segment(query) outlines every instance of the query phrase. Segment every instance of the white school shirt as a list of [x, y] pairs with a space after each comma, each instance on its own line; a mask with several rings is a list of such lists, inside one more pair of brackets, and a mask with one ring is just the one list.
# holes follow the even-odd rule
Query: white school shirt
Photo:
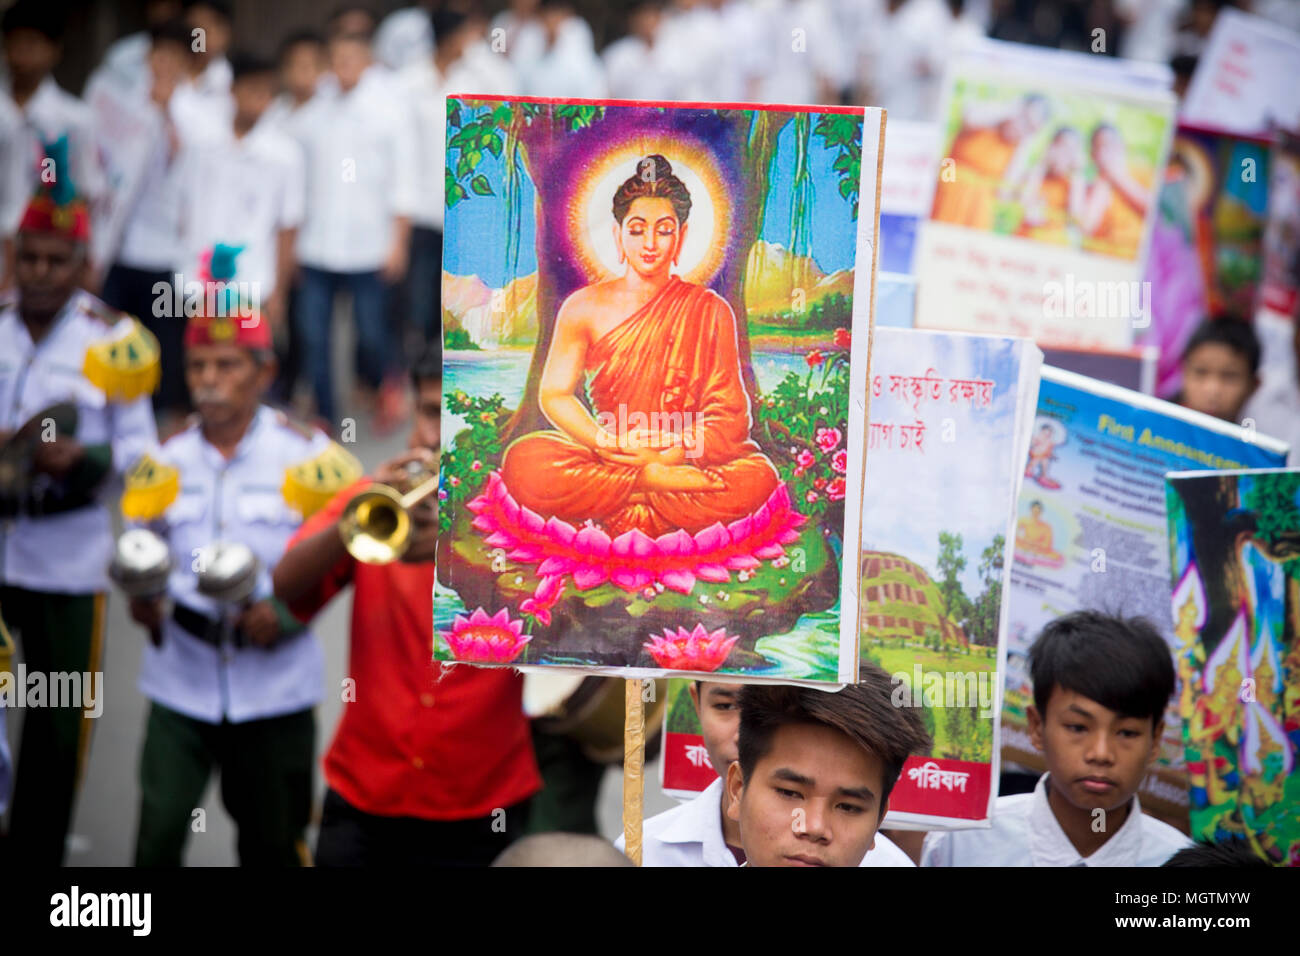
[[393, 11], [380, 22], [374, 34], [373, 47], [375, 58], [391, 70], [398, 71], [421, 60], [433, 57], [435, 38], [429, 12], [421, 7], [406, 7]]
[[395, 75], [395, 80], [405, 97], [413, 119], [413, 140], [415, 147], [416, 204], [412, 216], [413, 225], [439, 230], [443, 228], [445, 210], [446, 122], [446, 95], [453, 94], [511, 95], [514, 91], [513, 77], [506, 59], [490, 53], [486, 44], [477, 44], [448, 68], [445, 76], [441, 76], [431, 57], [412, 63]]
[[[92, 115], [85, 102], [60, 88], [52, 76], [46, 76], [24, 106], [20, 107], [20, 130], [14, 147], [21, 174], [20, 200], [10, 205], [8, 222], [0, 223], [0, 234], [7, 235], [15, 232], [28, 200], [41, 182], [42, 162], [45, 157], [43, 144], [67, 136], [72, 179], [78, 195], [90, 205], [94, 225], [95, 204], [105, 192], [106, 184], [95, 141]], [[4, 92], [8, 94], [12, 91], [6, 82]]]
[[921, 866], [930, 866], [1157, 867], [1178, 851], [1193, 844], [1187, 837], [1170, 825], [1143, 814], [1136, 794], [1124, 824], [1097, 850], [1088, 857], [1082, 857], [1061, 828], [1048, 802], [1047, 787], [1048, 775], [1043, 773], [1032, 793], [999, 797], [995, 804], [991, 828], [954, 831], [931, 831], [924, 840]]
[[[271, 572], [303, 519], [284, 500], [281, 491], [285, 470], [320, 454], [331, 442], [322, 432], [305, 433], [275, 410], [261, 406], [229, 462], [204, 438], [197, 422], [165, 443], [157, 457], [179, 470], [180, 494], [158, 521], [149, 525], [168, 540], [175, 565], [167, 587], [171, 601], [211, 618], [219, 617], [220, 605], [197, 592], [197, 576], [193, 568], [195, 551], [221, 539], [242, 543], [252, 550], [261, 564], [253, 602], [272, 595]], [[139, 690], [152, 700], [189, 717], [209, 723], [242, 722], [295, 712], [315, 705], [323, 694], [324, 666], [320, 645], [309, 629], [282, 638], [269, 649], [211, 645], [184, 631], [170, 615], [164, 622], [162, 647], [145, 642]]]
[[404, 97], [388, 71], [379, 72], [370, 68], [352, 90], [343, 93], [336, 83], [322, 82], [315, 97], [303, 107], [296, 127], [301, 131], [305, 162], [307, 207], [297, 246], [299, 262], [307, 266], [327, 271], [350, 273], [380, 270], [392, 246], [394, 218], [413, 215], [416, 209], [414, 136]]
[[[720, 812], [723, 782], [720, 776], [693, 799], [649, 819], [643, 823], [642, 864], [647, 867], [738, 867], [735, 856], [725, 843]], [[876, 833], [874, 848], [867, 853], [860, 867], [913, 867], [913, 862], [899, 847], [882, 834]], [[614, 845], [621, 851], [625, 848], [624, 836], [620, 836]]]
[[225, 56], [211, 60], [197, 78], [179, 84], [174, 91], [168, 105], [170, 115], [182, 143], [189, 144], [221, 137], [233, 124], [235, 105], [231, 91], [233, 71]]
[[20, 220], [26, 199], [26, 179], [21, 159], [23, 152], [19, 144], [19, 135], [22, 119], [17, 107], [4, 92], [0, 90], [0, 239], [6, 238], [12, 231], [12, 226]]
[[111, 401], [83, 376], [83, 364], [88, 346], [130, 331], [125, 319], [113, 325], [110, 320], [119, 315], [87, 292], [76, 290], [39, 343], [34, 344], [14, 302], [0, 308], [0, 430], [14, 430], [48, 407], [61, 402], [76, 404], [78, 416], [76, 439], [84, 445], [112, 443], [112, 471], [100, 485], [96, 503], [57, 514], [35, 517], [24, 515], [0, 520], [0, 583], [43, 592], [84, 594], [108, 589], [107, 569], [113, 545], [110, 517], [104, 502], [113, 500], [120, 487], [120, 475], [142, 454], [157, 444], [155, 424], [148, 395], [129, 402]]
[[603, 63], [595, 52], [591, 31], [585, 20], [575, 15], [568, 18], [560, 27], [554, 43], [548, 48], [544, 47], [535, 59], [516, 64], [523, 93], [530, 96], [568, 98], [604, 98], [607, 90]]
[[263, 304], [275, 290], [278, 234], [281, 230], [299, 228], [304, 218], [305, 190], [302, 149], [299, 143], [264, 116], [241, 138], [236, 138], [231, 128], [223, 136], [187, 147], [178, 162], [176, 173], [180, 236], [176, 267], [186, 283], [199, 280], [201, 257], [218, 243], [244, 247], [237, 257], [235, 281], [252, 283], [253, 292]]
[[651, 46], [638, 36], [626, 36], [610, 44], [602, 54], [610, 97], [618, 99], [636, 99], [662, 101], [675, 99], [677, 92], [677, 85], [671, 72], [672, 68], [662, 40]]

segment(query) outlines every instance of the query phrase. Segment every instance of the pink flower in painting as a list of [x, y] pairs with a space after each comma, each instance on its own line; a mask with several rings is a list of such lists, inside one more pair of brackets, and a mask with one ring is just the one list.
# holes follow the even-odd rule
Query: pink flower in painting
[[827, 486], [826, 491], [828, 499], [834, 501], [841, 500], [845, 497], [846, 485], [845, 479], [841, 477], [836, 477]]
[[551, 622], [551, 610], [565, 589], [562, 576], [543, 576], [532, 597], [524, 599], [520, 605], [520, 613], [527, 615], [532, 615], [542, 626], [549, 626]]
[[671, 669], [712, 672], [720, 667], [739, 638], [739, 634], [728, 638], [724, 627], [707, 634], [702, 624], [697, 624], [693, 631], [688, 632], [683, 627], [673, 631], [666, 628], [663, 635], [653, 635], [643, 646], [660, 667]]
[[848, 348], [851, 344], [851, 333], [849, 329], [845, 328], [838, 328], [834, 330], [833, 343], [837, 348]]
[[826, 487], [827, 482], [824, 477], [819, 477], [814, 480], [814, 488], [820, 491]]
[[842, 432], [837, 428], [818, 428], [815, 437], [815, 442], [822, 451], [828, 453], [838, 447], [842, 439]]
[[813, 466], [816, 461], [814, 454], [809, 450], [806, 449], [799, 452], [796, 458], [796, 463], [799, 468], [805, 471]]
[[448, 484], [453, 487], [458, 487], [461, 483], [460, 478], [454, 475], [453, 475], [448, 478]]
[[806, 361], [810, 368], [814, 368], [824, 363], [824, 356], [820, 350], [811, 350], [806, 356]]
[[510, 621], [508, 609], [504, 608], [495, 615], [489, 616], [480, 606], [467, 618], [462, 615], [455, 616], [451, 632], [441, 632], [456, 660], [480, 663], [509, 663], [517, 658], [532, 638], [522, 636], [523, 621], [519, 620]]
[[833, 470], [841, 474], [847, 473], [847, 453], [846, 449], [841, 449], [836, 451], [832, 458], [831, 465]]
[[470, 467], [472, 471], [477, 472], [481, 470], [483, 466], [481, 461], [475, 460], [471, 463]]
[[815, 503], [820, 497], [818, 493], [814, 490], [810, 490], [804, 495], [804, 500], [809, 504]]

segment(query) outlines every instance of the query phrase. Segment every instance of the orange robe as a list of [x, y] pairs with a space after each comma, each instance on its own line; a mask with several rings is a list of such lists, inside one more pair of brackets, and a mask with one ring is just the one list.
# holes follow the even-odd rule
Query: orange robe
[[[1144, 215], [1135, 208], [1116, 190], [1112, 188], [1110, 201], [1096, 230], [1083, 243], [1084, 248], [1105, 254], [1127, 259], [1136, 259], [1144, 228]], [[1130, 177], [1144, 188], [1149, 188], [1152, 178], [1143, 171], [1130, 168]]]
[[954, 178], [949, 182], [941, 176], [937, 183], [932, 215], [932, 219], [982, 230], [991, 230], [994, 222], [994, 202], [997, 190], [1016, 150], [1016, 145], [1003, 139], [993, 127], [962, 130], [954, 139], [949, 153], [955, 164], [953, 168]]
[[[779, 484], [776, 470], [750, 437], [751, 419], [748, 398], [741, 381], [734, 318], [725, 300], [703, 287], [687, 283], [674, 276], [657, 296], [602, 337], [589, 349], [587, 357], [593, 412], [603, 425], [612, 417], [622, 424], [607, 431], [653, 427], [665, 431], [694, 430], [695, 447], [688, 446], [686, 464], [698, 467], [722, 483], [722, 490], [694, 492], [633, 492], [640, 469], [607, 462], [557, 430], [536, 432], [518, 439], [506, 449], [501, 469], [504, 482], [517, 501], [546, 518], [554, 516], [577, 526], [590, 518], [614, 536], [636, 527], [652, 537], [681, 527], [692, 534], [716, 522], [727, 523], [755, 512]], [[637, 412], [646, 416], [651, 425], [638, 420]]]
[[1067, 230], [1070, 187], [1069, 180], [1057, 175], [1049, 174], [1043, 178], [1040, 189], [1040, 193], [1046, 212], [1045, 221], [1038, 225], [1032, 225], [1023, 222], [1017, 232], [1018, 235], [1046, 242], [1068, 244], [1069, 238]]

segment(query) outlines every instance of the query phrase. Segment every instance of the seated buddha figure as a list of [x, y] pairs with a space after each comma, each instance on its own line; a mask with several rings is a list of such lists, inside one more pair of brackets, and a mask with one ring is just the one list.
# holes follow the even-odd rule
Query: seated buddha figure
[[[626, 273], [577, 289], [561, 305], [539, 384], [539, 408], [555, 429], [525, 434], [506, 449], [500, 474], [517, 501], [544, 517], [556, 517], [577, 526], [590, 519], [613, 537], [635, 528], [653, 537], [678, 528], [694, 533], [717, 522], [727, 523], [755, 512], [778, 486], [778, 472], [750, 437], [751, 410], [741, 377], [735, 316], [725, 299], [672, 273], [685, 239], [692, 197], [665, 157], [656, 154], [639, 161], [638, 172], [618, 187], [613, 198], [613, 236]], [[590, 411], [577, 395], [585, 379], [593, 407]]]
[[1063, 561], [1062, 555], [1054, 549], [1052, 526], [1042, 518], [1044, 508], [1040, 502], [1034, 501], [1031, 505], [1029, 516], [1021, 517], [1017, 522], [1016, 545], [1017, 552], [1030, 559], [1027, 563], [1040, 563], [1056, 565]]

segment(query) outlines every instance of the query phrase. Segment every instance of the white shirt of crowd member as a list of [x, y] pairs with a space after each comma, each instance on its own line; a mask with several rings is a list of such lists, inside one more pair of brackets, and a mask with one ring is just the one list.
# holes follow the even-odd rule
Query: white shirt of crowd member
[[[152, 407], [147, 395], [128, 402], [113, 401], [83, 377], [82, 368], [88, 347], [128, 328], [109, 324], [105, 305], [80, 289], [70, 296], [39, 343], [34, 344], [14, 300], [0, 308], [0, 432], [16, 430], [42, 411], [57, 403], [70, 402], [77, 407], [76, 439], [84, 445], [112, 443], [112, 476], [101, 485], [97, 498], [102, 502], [112, 499], [124, 470], [157, 443]], [[108, 590], [107, 568], [112, 554], [113, 538], [109, 512], [102, 504], [34, 518], [22, 513], [0, 523], [0, 584], [54, 593], [88, 593]]]
[[1048, 774], [1041, 775], [1033, 792], [1000, 797], [996, 800], [991, 829], [929, 832], [924, 839], [921, 867], [943, 866], [1138, 867], [1158, 867], [1176, 852], [1193, 844], [1187, 837], [1172, 826], [1142, 813], [1136, 794], [1123, 825], [1090, 856], [1082, 857], [1062, 828], [1050, 806], [1047, 793]]
[[[197, 423], [165, 442], [156, 457], [179, 470], [180, 494], [158, 521], [148, 525], [167, 539], [175, 565], [167, 586], [170, 600], [211, 620], [225, 613], [219, 603], [199, 593], [194, 555], [219, 538], [249, 546], [261, 564], [252, 603], [272, 596], [271, 572], [303, 519], [284, 500], [281, 489], [285, 469], [322, 453], [330, 441], [321, 431], [306, 435], [269, 406], [260, 406], [230, 461], [205, 439]], [[269, 648], [210, 644], [187, 632], [170, 616], [164, 620], [162, 646], [145, 643], [139, 686], [144, 696], [186, 716], [209, 723], [249, 721], [298, 711], [316, 705], [323, 695], [324, 667], [322, 650], [309, 629], [282, 637]]]
[[436, 52], [409, 64], [395, 76], [414, 118], [413, 128], [416, 153], [416, 204], [413, 215], [413, 225], [441, 231], [445, 209], [445, 185], [443, 172], [446, 165], [446, 95], [458, 93], [475, 93], [489, 95], [510, 95], [516, 92], [515, 78], [508, 59], [490, 51], [481, 21], [469, 19], [446, 37], [439, 37]]
[[415, 136], [399, 89], [391, 72], [370, 62], [368, 44], [345, 36], [331, 41], [331, 61], [335, 82], [320, 82], [316, 96], [302, 110], [294, 124], [304, 149], [306, 177], [306, 214], [297, 244], [298, 259], [303, 265], [332, 272], [363, 272], [383, 270], [399, 252], [398, 220], [409, 221], [417, 208]]

